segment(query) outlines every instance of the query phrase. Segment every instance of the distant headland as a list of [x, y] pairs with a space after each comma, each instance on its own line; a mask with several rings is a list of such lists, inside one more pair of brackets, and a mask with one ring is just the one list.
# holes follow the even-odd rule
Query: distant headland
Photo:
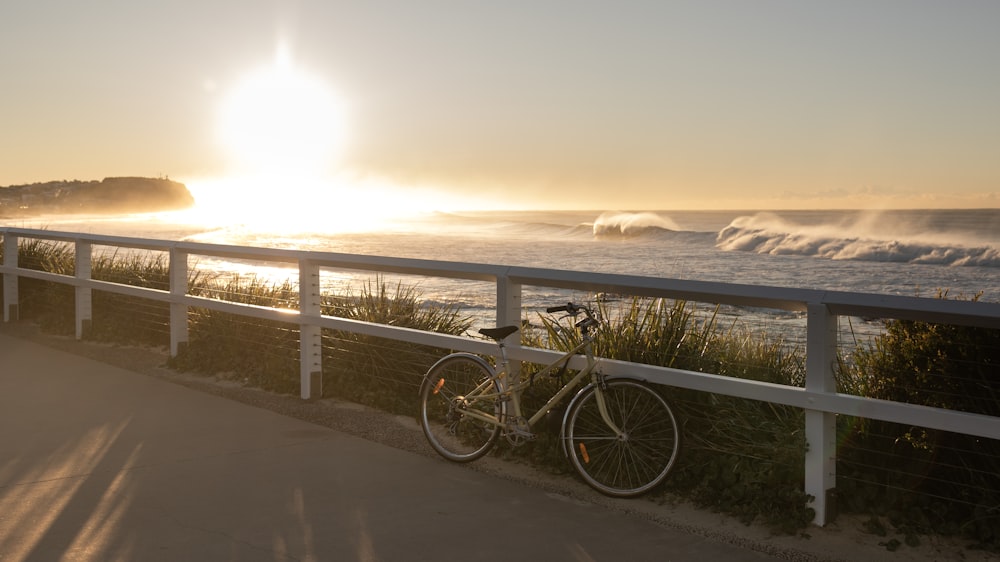
[[62, 180], [22, 185], [0, 186], [0, 217], [20, 217], [50, 214], [114, 214], [152, 212], [184, 209], [194, 205], [194, 199], [184, 184], [164, 178], [122, 177], [109, 177], [99, 181]]

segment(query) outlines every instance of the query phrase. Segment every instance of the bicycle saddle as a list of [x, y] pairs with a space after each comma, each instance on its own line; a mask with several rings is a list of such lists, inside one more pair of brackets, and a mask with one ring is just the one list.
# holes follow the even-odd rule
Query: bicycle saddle
[[505, 339], [508, 336], [516, 332], [519, 328], [516, 326], [511, 325], [511, 326], [492, 328], [484, 328], [479, 330], [479, 333], [485, 336], [498, 341]]

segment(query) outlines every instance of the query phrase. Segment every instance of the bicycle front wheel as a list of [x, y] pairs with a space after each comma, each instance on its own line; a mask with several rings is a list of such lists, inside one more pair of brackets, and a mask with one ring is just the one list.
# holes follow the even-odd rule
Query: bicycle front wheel
[[493, 420], [500, 420], [501, 408], [498, 398], [499, 386], [487, 365], [477, 357], [466, 355], [453, 355], [442, 360], [427, 373], [420, 388], [420, 420], [423, 431], [431, 446], [446, 459], [457, 462], [467, 462], [480, 458], [494, 446], [501, 430], [499, 424], [475, 417], [477, 413], [487, 416]]
[[[633, 497], [646, 493], [664, 480], [674, 465], [680, 446], [680, 430], [673, 412], [666, 400], [651, 388], [637, 381], [620, 379], [607, 381], [603, 389], [593, 385], [586, 389], [574, 400], [567, 418], [564, 437], [572, 465], [587, 484], [604, 494], [616, 497]], [[606, 423], [599, 410], [598, 392], [602, 393], [609, 418], [622, 433], [618, 434]]]

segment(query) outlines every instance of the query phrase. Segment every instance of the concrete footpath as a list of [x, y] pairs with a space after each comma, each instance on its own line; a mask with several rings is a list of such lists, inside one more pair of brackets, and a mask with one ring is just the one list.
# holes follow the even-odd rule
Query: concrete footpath
[[404, 451], [10, 336], [0, 335], [0, 561], [98, 560], [177, 561], [416, 561], [485, 560], [605, 561], [770, 560], [768, 555], [662, 526], [597, 505], [571, 499], [430, 457]]

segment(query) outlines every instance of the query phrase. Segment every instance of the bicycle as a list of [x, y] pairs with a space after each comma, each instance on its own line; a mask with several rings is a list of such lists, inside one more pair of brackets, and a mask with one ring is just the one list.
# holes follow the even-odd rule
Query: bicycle
[[[582, 343], [528, 378], [511, 372], [504, 340], [520, 328], [513, 326], [480, 329], [479, 333], [497, 342], [499, 351], [496, 368], [480, 356], [464, 352], [452, 353], [440, 359], [426, 372], [420, 387], [420, 421], [424, 434], [435, 451], [452, 462], [471, 462], [493, 449], [502, 433], [515, 446], [535, 438], [532, 428], [577, 387], [589, 380], [574, 396], [566, 408], [561, 424], [561, 447], [574, 469], [589, 486], [606, 495], [617, 497], [634, 497], [644, 494], [662, 482], [674, 466], [680, 448], [681, 432], [671, 406], [659, 393], [640, 380], [628, 378], [607, 378], [598, 371], [599, 359], [594, 358], [592, 329], [600, 324], [588, 307], [571, 303], [546, 309], [549, 314], [565, 312], [580, 332]], [[575, 375], [528, 419], [522, 413], [521, 395], [537, 377], [553, 373], [558, 366], [565, 371], [570, 359], [581, 352], [586, 356], [586, 366]], [[582, 312], [584, 319], [575, 320]]]

